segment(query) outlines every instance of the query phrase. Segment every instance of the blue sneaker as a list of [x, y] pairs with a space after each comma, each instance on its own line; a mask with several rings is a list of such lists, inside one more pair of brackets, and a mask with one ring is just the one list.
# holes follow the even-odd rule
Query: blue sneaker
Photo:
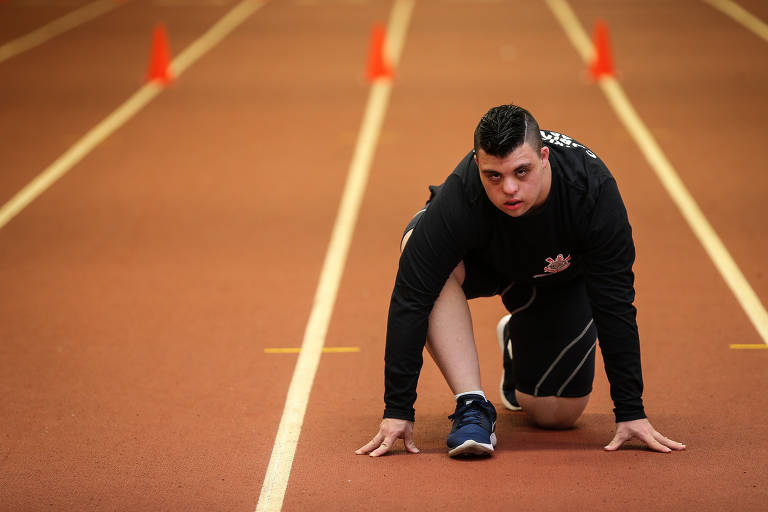
[[494, 450], [496, 443], [495, 427], [497, 418], [494, 406], [480, 395], [471, 394], [459, 397], [455, 412], [448, 418], [454, 422], [451, 432], [447, 439], [447, 444], [449, 448], [449, 456], [472, 455], [490, 455]]
[[507, 409], [515, 411], [520, 411], [521, 409], [515, 395], [515, 388], [512, 376], [512, 356], [511, 341], [507, 333], [507, 326], [511, 315], [508, 314], [501, 318], [497, 325], [497, 341], [502, 352], [503, 362], [503, 371], [500, 386], [500, 392], [502, 403]]

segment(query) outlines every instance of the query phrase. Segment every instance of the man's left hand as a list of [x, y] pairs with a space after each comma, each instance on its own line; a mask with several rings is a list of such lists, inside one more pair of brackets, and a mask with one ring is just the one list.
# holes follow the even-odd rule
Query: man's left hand
[[656, 431], [648, 420], [644, 418], [636, 420], [617, 423], [616, 433], [612, 441], [603, 448], [607, 451], [615, 451], [626, 441], [636, 438], [644, 442], [650, 449], [660, 452], [668, 453], [674, 450], [686, 450], [686, 445], [669, 439]]

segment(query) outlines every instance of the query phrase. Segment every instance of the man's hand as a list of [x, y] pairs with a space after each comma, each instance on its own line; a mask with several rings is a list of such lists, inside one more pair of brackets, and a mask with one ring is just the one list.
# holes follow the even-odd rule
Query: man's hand
[[647, 419], [640, 419], [631, 421], [617, 423], [616, 433], [613, 439], [608, 445], [603, 448], [607, 451], [615, 451], [626, 441], [636, 438], [644, 442], [651, 450], [668, 453], [674, 450], [686, 450], [686, 445], [669, 439], [656, 431]]
[[406, 450], [411, 453], [418, 453], [419, 451], [415, 445], [413, 439], [413, 433], [414, 423], [410, 421], [391, 418], [385, 418], [381, 423], [379, 431], [375, 437], [364, 446], [355, 451], [356, 454], [368, 454], [374, 457], [387, 453], [394, 445], [397, 439], [403, 438]]

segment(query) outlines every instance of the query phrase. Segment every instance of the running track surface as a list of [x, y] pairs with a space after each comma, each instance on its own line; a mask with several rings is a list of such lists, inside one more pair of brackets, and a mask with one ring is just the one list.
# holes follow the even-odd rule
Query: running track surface
[[[768, 426], [768, 350], [736, 350], [729, 345], [763, 342], [596, 85], [586, 78], [584, 65], [544, 2], [433, 0], [415, 6], [325, 345], [359, 347], [359, 351], [321, 355], [282, 510], [763, 510], [768, 499], [766, 433]], [[388, 18], [391, 2], [362, 0], [271, 0], [0, 231], [0, 510], [253, 510], [256, 506], [297, 356], [263, 351], [300, 346], [369, 90], [364, 75], [371, 24]], [[449, 390], [427, 357], [419, 386], [415, 440], [422, 453], [374, 459], [352, 453], [376, 432], [382, 409], [384, 328], [402, 227], [426, 199], [426, 184], [439, 183], [471, 145], [472, 129], [487, 107], [508, 102], [523, 104], [547, 127], [575, 136], [599, 154], [616, 175], [632, 220], [638, 255], [636, 275], [647, 412], [656, 429], [688, 445], [688, 451], [661, 456], [632, 443], [616, 454], [601, 451], [613, 434], [613, 415], [601, 363], [592, 400], [576, 429], [562, 432], [537, 431], [521, 413], [500, 412], [497, 453], [484, 461], [449, 460], [444, 445], [453, 404]], [[607, 20], [621, 85], [764, 304], [768, 304], [768, 224], [763, 206], [768, 195], [768, 169], [761, 155], [768, 132], [768, 43], [703, 2], [570, 1], [588, 31], [598, 17]], [[133, 0], [0, 64], [0, 206], [143, 84], [153, 25], [165, 22], [173, 53], [186, 47], [236, 4], [232, 1]], [[0, 1], [0, 44], [19, 37], [88, 2]], [[493, 327], [504, 310], [495, 299], [472, 304], [485, 390], [501, 412], [497, 386], [501, 368]], [[761, 20], [768, 20], [768, 6], [759, 0], [739, 2]]]

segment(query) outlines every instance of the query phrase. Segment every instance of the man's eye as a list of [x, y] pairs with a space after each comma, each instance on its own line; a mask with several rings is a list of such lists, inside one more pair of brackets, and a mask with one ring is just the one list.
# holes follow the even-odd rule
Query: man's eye
[[527, 175], [528, 173], [528, 169], [521, 169], [515, 172], [518, 177], [523, 177]]

